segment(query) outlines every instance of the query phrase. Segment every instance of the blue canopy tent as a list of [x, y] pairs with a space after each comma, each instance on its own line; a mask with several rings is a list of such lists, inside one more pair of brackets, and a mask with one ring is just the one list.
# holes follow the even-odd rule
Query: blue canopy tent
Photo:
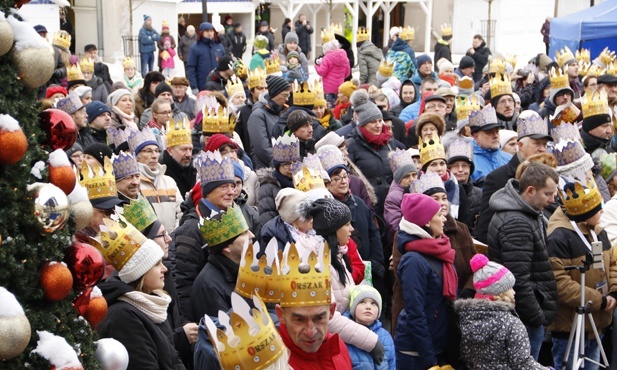
[[568, 46], [573, 53], [581, 48], [585, 48], [590, 50], [592, 59], [598, 56], [606, 46], [611, 50], [617, 50], [617, 0], [606, 0], [600, 4], [566, 16], [552, 19], [550, 30], [550, 57], [554, 58], [556, 51]]

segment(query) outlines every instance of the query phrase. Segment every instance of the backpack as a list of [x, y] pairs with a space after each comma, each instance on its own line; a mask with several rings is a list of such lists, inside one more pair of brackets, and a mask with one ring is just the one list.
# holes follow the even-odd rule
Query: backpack
[[393, 74], [399, 81], [403, 81], [411, 77], [415, 73], [415, 68], [412, 60], [408, 53], [401, 51], [396, 51], [389, 49], [386, 55], [386, 59], [392, 61], [396, 62], [394, 69]]

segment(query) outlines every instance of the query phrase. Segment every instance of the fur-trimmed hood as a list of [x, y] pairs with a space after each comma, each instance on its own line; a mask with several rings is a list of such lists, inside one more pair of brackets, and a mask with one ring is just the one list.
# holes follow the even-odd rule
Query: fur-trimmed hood
[[274, 168], [268, 167], [267, 168], [263, 168], [256, 170], [256, 172], [258, 179], [260, 185], [268, 184], [269, 183], [281, 186], [280, 184], [274, 175]]
[[[356, 176], [362, 180], [362, 181], [365, 185], [366, 186], [369, 197], [373, 206], [377, 204], [377, 197], [375, 191], [373, 187], [369, 181], [363, 174], [359, 168], [353, 163], [349, 160], [348, 161], [348, 167], [350, 171], [350, 174]], [[372, 205], [367, 205], [370, 206]]]

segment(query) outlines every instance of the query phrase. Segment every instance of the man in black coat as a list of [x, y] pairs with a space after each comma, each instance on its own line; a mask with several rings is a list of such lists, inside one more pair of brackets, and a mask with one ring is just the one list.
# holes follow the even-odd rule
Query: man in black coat
[[482, 71], [484, 67], [488, 62], [491, 53], [490, 49], [486, 47], [486, 43], [483, 39], [481, 35], [475, 34], [473, 41], [473, 47], [467, 50], [466, 55], [471, 57], [475, 63], [475, 70], [473, 76], [474, 82], [480, 81], [482, 77]]
[[264, 20], [260, 24], [259, 29], [255, 36], [260, 35], [261, 35], [265, 36], [268, 40], [268, 44], [267, 49], [270, 53], [271, 52], [276, 49], [275, 48], [275, 39], [273, 34], [270, 29], [268, 22]]
[[238, 21], [234, 25], [233, 31], [229, 32], [227, 35], [231, 45], [231, 54], [235, 57], [241, 60], [246, 48], [246, 36], [242, 30], [242, 26]]
[[315, 31], [308, 21], [307, 22], [305, 14], [300, 14], [297, 21], [295, 23], [295, 31], [298, 36], [299, 41], [298, 44], [301, 50], [305, 55], [307, 59], [310, 59], [311, 45], [310, 35]]
[[206, 79], [205, 90], [214, 91], [224, 92], [227, 84], [228, 80], [234, 73], [232, 66], [232, 58], [227, 55], [219, 59], [218, 63], [218, 67], [210, 72]]

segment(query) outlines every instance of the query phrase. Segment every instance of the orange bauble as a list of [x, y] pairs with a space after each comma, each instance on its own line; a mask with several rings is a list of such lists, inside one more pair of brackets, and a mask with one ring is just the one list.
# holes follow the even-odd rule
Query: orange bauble
[[20, 130], [16, 131], [0, 131], [0, 163], [6, 165], [14, 164], [23, 158], [27, 150], [27, 140], [25, 134]]
[[104, 297], [98, 297], [91, 299], [87, 307], [84, 317], [89, 322], [92, 327], [96, 327], [105, 317], [107, 313], [108, 306], [106, 301]]
[[76, 176], [74, 170], [69, 166], [50, 167], [49, 170], [49, 182], [58, 187], [67, 195], [71, 194], [76, 185]]
[[46, 263], [41, 271], [40, 280], [40, 284], [45, 293], [45, 299], [49, 301], [59, 301], [65, 298], [70, 292], [73, 286], [73, 278], [71, 272], [65, 264], [61, 263]]

